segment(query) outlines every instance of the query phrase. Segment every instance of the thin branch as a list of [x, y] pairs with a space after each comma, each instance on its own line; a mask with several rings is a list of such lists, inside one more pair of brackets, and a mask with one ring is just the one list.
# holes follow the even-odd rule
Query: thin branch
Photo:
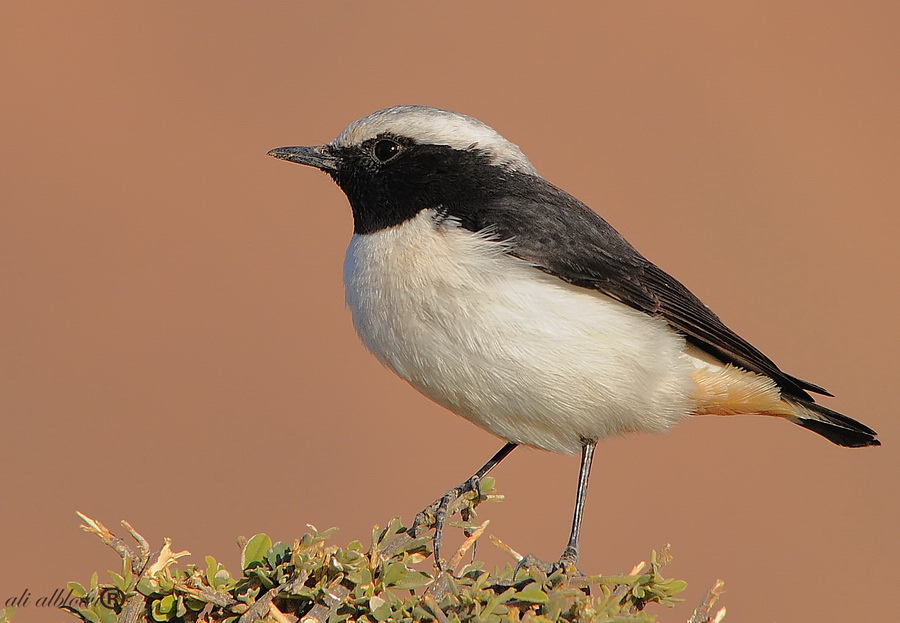
[[85, 531], [96, 535], [108, 546], [118, 553], [124, 559], [129, 559], [133, 563], [140, 558], [123, 540], [113, 534], [100, 522], [92, 519], [81, 513], [76, 511], [76, 513], [85, 523], [80, 527]]
[[694, 612], [688, 623], [720, 623], [724, 618], [726, 611], [724, 607], [720, 609], [713, 615], [711, 612], [714, 605], [724, 591], [725, 583], [721, 580], [716, 580], [715, 584], [706, 595]]

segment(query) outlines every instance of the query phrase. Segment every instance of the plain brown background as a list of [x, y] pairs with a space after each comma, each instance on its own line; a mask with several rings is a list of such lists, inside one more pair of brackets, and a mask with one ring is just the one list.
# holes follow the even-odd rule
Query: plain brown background
[[[463, 3], [5, 2], [0, 12], [1, 338], [0, 603], [28, 588], [36, 598], [117, 564], [113, 553], [77, 528], [76, 508], [113, 526], [126, 517], [155, 544], [170, 536], [177, 547], [239, 566], [235, 537], [263, 531], [289, 541], [310, 524], [341, 527], [337, 542], [368, 538], [372, 524], [411, 514], [482, 464], [502, 443], [421, 397], [377, 363], [357, 342], [342, 298], [341, 265], [352, 222], [343, 194], [322, 174], [264, 156], [274, 146], [328, 142], [351, 120], [388, 105], [417, 102], [457, 110], [482, 119], [522, 147], [542, 174], [601, 212], [649, 257], [687, 284], [732, 326], [791, 372], [824, 385], [838, 396], [826, 403], [875, 427], [886, 445], [881, 449], [844, 450], [801, 428], [762, 418], [705, 418], [688, 422], [666, 437], [640, 436], [604, 441], [597, 454], [586, 515], [582, 567], [589, 572], [621, 573], [667, 542], [676, 557], [668, 572], [689, 582], [686, 603], [673, 612], [658, 610], [664, 621], [682, 621], [716, 578], [726, 579], [729, 622], [850, 621], [893, 616], [897, 594], [891, 568], [898, 558], [897, 364], [900, 16], [897, 2], [630, 2], [573, 4]], [[578, 460], [520, 449], [495, 472], [507, 502], [483, 508], [493, 532], [517, 549], [552, 559], [562, 550], [569, 526]], [[32, 606], [20, 609], [16, 621], [43, 623], [74, 619]], [[503, 560], [488, 544], [479, 554]]]

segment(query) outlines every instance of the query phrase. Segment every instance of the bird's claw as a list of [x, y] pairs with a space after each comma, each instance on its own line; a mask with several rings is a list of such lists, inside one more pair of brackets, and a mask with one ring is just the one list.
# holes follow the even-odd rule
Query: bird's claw
[[530, 552], [519, 560], [513, 572], [513, 578], [516, 578], [519, 572], [524, 569], [538, 569], [548, 576], [552, 575], [553, 573], [561, 568], [559, 561], [553, 563], [543, 560]]
[[[451, 489], [417, 514], [408, 532], [415, 539], [421, 527], [426, 526], [434, 527], [433, 548], [435, 563], [438, 569], [443, 570], [441, 555], [443, 529], [448, 517], [448, 510], [450, 505], [462, 496], [472, 491], [476, 492], [475, 504], [482, 499], [482, 494], [479, 477], [473, 476], [463, 483]], [[469, 521], [471, 517], [471, 507], [467, 506], [460, 511], [463, 521]], [[469, 536], [467, 530], [465, 535]]]
[[539, 569], [544, 575], [548, 577], [560, 572], [568, 576], [583, 575], [577, 568], [576, 564], [578, 555], [577, 551], [573, 548], [567, 547], [557, 561], [553, 562], [549, 562], [542, 559], [531, 553], [527, 554], [523, 558], [519, 560], [513, 572], [513, 578], [516, 578], [519, 571], [523, 569]]

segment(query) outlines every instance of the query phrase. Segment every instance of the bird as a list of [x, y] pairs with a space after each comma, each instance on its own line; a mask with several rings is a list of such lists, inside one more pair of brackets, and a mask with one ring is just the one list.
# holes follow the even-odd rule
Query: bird
[[353, 233], [342, 268], [347, 302], [358, 337], [377, 359], [427, 397], [507, 442], [475, 475], [437, 500], [417, 516], [414, 529], [428, 510], [435, 518], [434, 560], [440, 565], [440, 533], [450, 500], [477, 487], [480, 480], [520, 445], [564, 454], [581, 454], [572, 529], [558, 564], [577, 565], [588, 482], [596, 444], [603, 438], [635, 432], [663, 433], [690, 416], [757, 414], [787, 420], [844, 447], [880, 446], [876, 431], [815, 401], [813, 394], [832, 396], [826, 389], [782, 371], [771, 359], [728, 327], [692, 292], [641, 254], [599, 214], [541, 176], [520, 148], [484, 123], [464, 114], [430, 106], [402, 105], [381, 109], [352, 123], [327, 145], [275, 147], [267, 155], [324, 171], [346, 195], [353, 215]]

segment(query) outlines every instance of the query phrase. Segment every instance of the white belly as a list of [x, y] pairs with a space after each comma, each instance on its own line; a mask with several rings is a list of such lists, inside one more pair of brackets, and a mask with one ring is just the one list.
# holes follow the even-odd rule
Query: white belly
[[664, 431], [691, 412], [692, 364], [684, 352], [685, 342], [661, 320], [652, 318], [599, 293], [567, 284], [503, 253], [504, 245], [458, 227], [451, 219], [435, 222], [433, 211], [427, 211], [400, 226], [365, 235], [354, 235], [347, 252], [345, 267], [346, 296], [358, 334], [374, 355], [423, 394], [503, 439], [553, 451], [570, 453], [579, 450], [583, 441], [631, 431]]

